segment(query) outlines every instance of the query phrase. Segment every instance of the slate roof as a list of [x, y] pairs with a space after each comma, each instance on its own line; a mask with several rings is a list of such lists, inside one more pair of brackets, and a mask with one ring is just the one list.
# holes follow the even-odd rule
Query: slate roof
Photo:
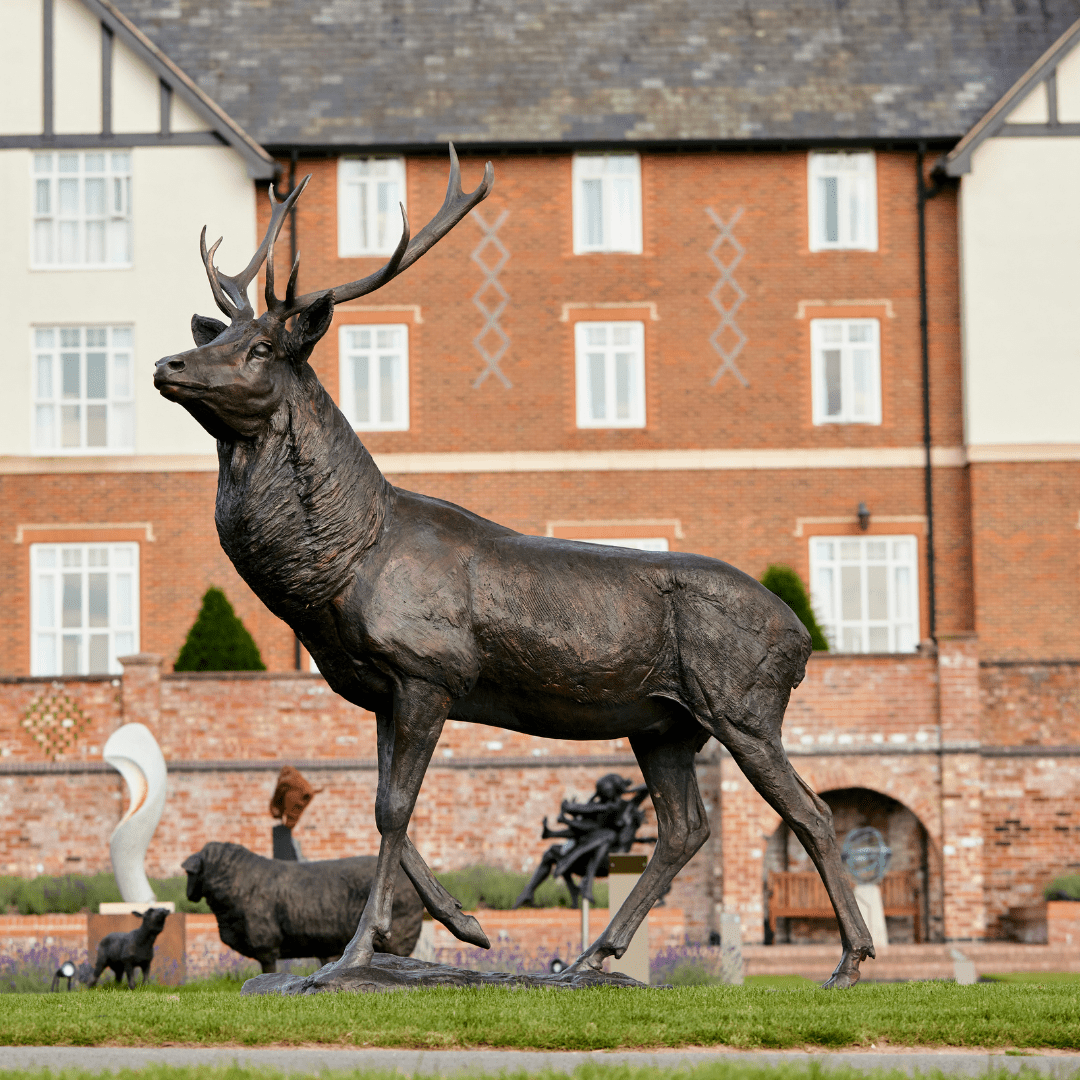
[[973, 125], [1080, 15], [1079, 0], [277, 0], [112, 0], [263, 146], [421, 146], [443, 143], [517, 144], [700, 141], [717, 143], [804, 140], [955, 140]]

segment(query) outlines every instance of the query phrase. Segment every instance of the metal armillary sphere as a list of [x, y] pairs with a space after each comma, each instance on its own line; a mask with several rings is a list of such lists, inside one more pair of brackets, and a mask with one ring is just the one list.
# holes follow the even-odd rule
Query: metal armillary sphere
[[876, 884], [881, 881], [888, 869], [891, 859], [891, 849], [887, 846], [881, 833], [873, 827], [862, 827], [850, 831], [843, 842], [842, 853], [842, 860], [846, 868], [853, 878], [861, 884]]

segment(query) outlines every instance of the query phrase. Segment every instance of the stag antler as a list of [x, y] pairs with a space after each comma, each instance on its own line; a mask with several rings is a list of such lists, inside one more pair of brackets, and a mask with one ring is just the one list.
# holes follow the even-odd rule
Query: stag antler
[[[406, 269], [430, 249], [458, 223], [468, 212], [489, 194], [494, 178], [492, 162], [487, 162], [483, 178], [478, 187], [471, 193], [464, 193], [461, 186], [460, 168], [456, 150], [451, 142], [449, 146], [451, 166], [446, 196], [443, 205], [437, 213], [411, 242], [408, 217], [402, 206], [403, 228], [402, 235], [390, 260], [378, 271], [362, 279], [330, 289], [336, 304], [357, 298], [380, 288]], [[325, 295], [324, 291], [306, 295], [294, 300], [289, 306], [290, 315], [318, 297]]]
[[[235, 277], [222, 274], [213, 263], [213, 257], [221, 241], [220, 237], [208, 251], [206, 247], [206, 230], [204, 225], [200, 240], [200, 250], [215, 300], [220, 310], [234, 321], [254, 318], [254, 313], [247, 295], [247, 288], [268, 256], [266, 294], [268, 311], [283, 306], [274, 298], [272, 253], [274, 244], [287, 214], [311, 178], [309, 174], [291, 190], [284, 200], [278, 200], [273, 189], [269, 191], [272, 210], [270, 222], [262, 242], [245, 270]], [[288, 296], [294, 296], [299, 257], [298, 255], [289, 281]]]
[[[204, 226], [200, 241], [201, 254], [217, 305], [233, 322], [255, 317], [245, 291], [265, 260], [266, 264], [265, 298], [267, 311], [282, 319], [291, 317], [317, 299], [326, 296], [327, 290], [296, 297], [295, 291], [299, 262], [299, 253], [293, 264], [284, 301], [277, 299], [274, 288], [274, 245], [287, 214], [311, 178], [309, 173], [281, 202], [270, 189], [272, 214], [264, 239], [245, 270], [234, 278], [220, 273], [212, 261], [221, 238], [207, 251]], [[408, 215], [402, 205], [403, 231], [398, 244], [389, 261], [376, 272], [364, 278], [329, 290], [335, 303], [341, 303], [377, 290], [410, 266], [452, 229], [468, 212], [488, 195], [493, 183], [493, 165], [487, 162], [481, 184], [471, 193], [464, 193], [461, 187], [459, 160], [452, 142], [449, 147], [451, 166], [446, 197], [441, 209], [411, 242]]]

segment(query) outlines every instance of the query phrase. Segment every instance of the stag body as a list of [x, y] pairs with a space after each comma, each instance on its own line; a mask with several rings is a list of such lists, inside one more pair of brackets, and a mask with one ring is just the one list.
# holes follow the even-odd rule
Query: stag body
[[[757, 789], [783, 816], [818, 866], [837, 911], [845, 950], [831, 984], [851, 986], [872, 943], [842, 873], [828, 808], [797, 776], [781, 749], [780, 728], [790, 692], [802, 679], [810, 647], [808, 634], [787, 606], [745, 574], [719, 561], [688, 554], [640, 552], [518, 534], [452, 504], [390, 486], [306, 361], [330, 323], [335, 303], [377, 287], [421, 254], [488, 192], [491, 171], [473, 195], [462, 195], [454, 157], [445, 207], [411, 244], [406, 233], [388, 267], [362, 282], [295, 299], [295, 264], [284, 304], [273, 295], [273, 238], [300, 187], [275, 207], [266, 240], [242, 276], [220, 279], [204, 244], [204, 257], [219, 306], [232, 316], [232, 326], [195, 316], [196, 350], [160, 361], [154, 380], [164, 395], [183, 404], [218, 439], [219, 475], [216, 521], [223, 548], [259, 597], [297, 632], [335, 691], [377, 716], [379, 764], [376, 822], [382, 837], [377, 875], [357, 934], [336, 966], [313, 977], [317, 985], [333, 985], [338, 972], [369, 963], [375, 943], [389, 934], [394, 868], [399, 860], [431, 912], [463, 940], [488, 945], [480, 926], [438, 885], [405, 834], [427, 764], [448, 716], [558, 739], [630, 738], [659, 819], [657, 850], [635, 889], [603, 934], [576, 962], [598, 968], [607, 955], [621, 956], [648, 910], [709, 834], [695, 778], [693, 758], [712, 734], [725, 744]], [[267, 258], [267, 313], [256, 319], [243, 293], [263, 258]]]

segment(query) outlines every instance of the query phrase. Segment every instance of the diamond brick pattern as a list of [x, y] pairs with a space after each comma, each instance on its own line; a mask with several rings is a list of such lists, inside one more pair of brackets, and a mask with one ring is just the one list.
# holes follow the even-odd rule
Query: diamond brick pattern
[[478, 210], [474, 209], [470, 215], [484, 235], [470, 256], [484, 275], [484, 280], [472, 297], [472, 301], [486, 321], [472, 341], [484, 361], [486, 366], [472, 385], [478, 389], [493, 373], [508, 390], [513, 385], [498, 365], [509, 347], [510, 339], [498, 322], [510, 298], [497, 277], [509, 259], [509, 252], [497, 234], [509, 215], [509, 211], [504, 209], [490, 226]]
[[[739, 309], [747, 295], [733, 276], [746, 251], [734, 235], [734, 229], [744, 212], [744, 207], [736, 208], [727, 223], [709, 206], [705, 211], [718, 230], [718, 234], [707, 254], [721, 275], [707, 297], [720, 315], [721, 321], [710, 336], [709, 342], [723, 361], [710, 380], [710, 385], [716, 385], [727, 370], [746, 388], [750, 384], [735, 362], [748, 338], [735, 321]], [[723, 250], [729, 244], [733, 256]], [[729, 257], [726, 263], [720, 254]], [[732, 293], [734, 299], [726, 301]]]

